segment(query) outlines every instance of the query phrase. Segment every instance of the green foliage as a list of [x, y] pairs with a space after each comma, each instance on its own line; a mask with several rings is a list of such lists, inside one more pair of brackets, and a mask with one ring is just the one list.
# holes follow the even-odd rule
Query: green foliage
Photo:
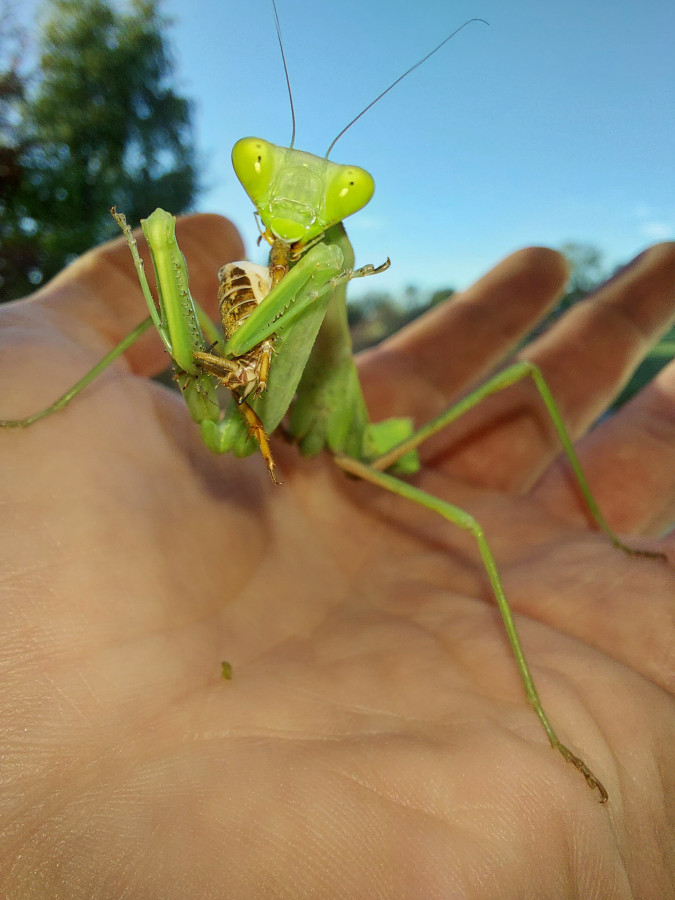
[[607, 275], [602, 252], [593, 245], [573, 242], [569, 242], [560, 246], [560, 251], [566, 259], [570, 267], [570, 276], [564, 297], [567, 306], [571, 305], [575, 300], [587, 295], [606, 279]]
[[558, 248], [568, 263], [570, 274], [564, 293], [549, 314], [536, 329], [536, 333], [543, 333], [570, 307], [583, 299], [605, 281], [609, 274], [606, 269], [601, 251], [592, 245], [581, 243], [569, 242]]
[[14, 20], [10, 8], [5, 6], [0, 14], [0, 266], [0, 277], [6, 290], [14, 291], [17, 272], [28, 271], [35, 265], [36, 257], [35, 252], [22, 235], [15, 235], [7, 223], [7, 211], [12, 207], [22, 182], [22, 172], [21, 157], [23, 149], [19, 132], [20, 109], [25, 97], [27, 86], [27, 79], [21, 64], [26, 37]]
[[116, 234], [116, 227], [107, 210], [117, 204], [135, 222], [161, 204], [178, 213], [192, 205], [197, 189], [189, 102], [176, 94], [171, 85], [173, 66], [166, 40], [167, 20], [158, 13], [158, 0], [131, 0], [128, 12], [119, 10], [103, 0], [48, 0], [39, 46], [40, 68], [36, 88], [12, 99], [21, 118], [13, 142], [19, 173], [18, 183], [0, 199], [0, 280], [0, 295], [4, 300], [24, 294], [56, 273], [75, 256]]
[[612, 408], [617, 409], [632, 398], [644, 387], [655, 378], [658, 373], [675, 357], [675, 326], [668, 333], [664, 335], [656, 346], [652, 349], [635, 371], [613, 404]]

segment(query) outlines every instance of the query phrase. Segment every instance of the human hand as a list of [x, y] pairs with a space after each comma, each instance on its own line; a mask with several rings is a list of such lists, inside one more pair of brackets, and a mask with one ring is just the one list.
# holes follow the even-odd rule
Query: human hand
[[[670, 555], [668, 563], [626, 557], [591, 528], [532, 387], [522, 383], [487, 402], [424, 449], [419, 485], [471, 511], [486, 528], [545, 708], [561, 738], [585, 759], [610, 792], [606, 806], [548, 744], [523, 690], [472, 540], [436, 517], [345, 476], [325, 457], [307, 461], [279, 441], [274, 448], [284, 485], [273, 486], [259, 455], [243, 460], [213, 456], [203, 447], [178, 394], [146, 379], [167, 362], [158, 341], [149, 334], [67, 408], [23, 432], [1, 433], [4, 493], [0, 718], [2, 726], [0, 890], [8, 897], [323, 897], [666, 897], [673, 886], [673, 647], [674, 541], [655, 537], [674, 518], [673, 366], [631, 404], [580, 441], [579, 451], [597, 500], [614, 528]], [[374, 420], [396, 413], [429, 419], [496, 364], [560, 291], [566, 272], [557, 254], [536, 248], [509, 257], [468, 292], [363, 357], [362, 373]], [[2, 416], [28, 414], [61, 393], [144, 317], [143, 304], [126, 246], [121, 240], [85, 256], [27, 303], [0, 308]], [[590, 302], [573, 310], [524, 354], [540, 364], [575, 436], [583, 433], [615, 392], [627, 368], [672, 313], [675, 247], [653, 247]], [[214, 307], [218, 266], [243, 254], [237, 236], [217, 217], [195, 216], [179, 222], [178, 239], [188, 260], [194, 294]], [[221, 658], [234, 665], [231, 683], [218, 676]]]

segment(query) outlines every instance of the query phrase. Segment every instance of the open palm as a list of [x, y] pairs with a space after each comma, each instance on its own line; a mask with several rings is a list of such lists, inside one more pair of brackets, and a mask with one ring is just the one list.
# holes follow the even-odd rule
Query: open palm
[[[545, 708], [561, 738], [590, 765], [611, 794], [606, 806], [550, 745], [527, 701], [472, 539], [436, 516], [344, 476], [326, 456], [309, 461], [279, 440], [273, 445], [284, 485], [273, 486], [260, 458], [216, 458], [203, 448], [178, 394], [146, 379], [167, 363], [158, 340], [149, 334], [65, 410], [25, 431], [2, 433], [1, 725], [0, 892], [6, 897], [280, 898], [664, 898], [674, 891], [674, 643], [675, 547], [672, 537], [657, 540], [675, 514], [675, 371], [672, 366], [637, 399], [580, 441], [579, 451], [597, 499], [612, 524], [638, 544], [669, 553], [668, 563], [624, 556], [590, 526], [534, 389], [523, 383], [491, 400], [425, 447], [420, 486], [473, 512], [492, 545]], [[552, 250], [532, 249], [512, 255], [469, 291], [363, 357], [362, 374], [373, 419], [411, 413], [421, 424], [488, 373], [540, 317], [565, 282], [564, 264]], [[29, 301], [0, 308], [1, 416], [25, 415], [52, 401], [144, 316], [142, 302], [126, 246], [119, 240], [85, 256]], [[523, 353], [541, 365], [575, 437], [584, 434], [673, 312], [675, 244], [653, 248]], [[215, 216], [197, 216], [181, 221], [177, 235], [188, 260], [195, 296], [214, 302], [218, 266], [244, 252], [231, 226]], [[232, 682], [219, 676], [225, 658], [234, 666]]]

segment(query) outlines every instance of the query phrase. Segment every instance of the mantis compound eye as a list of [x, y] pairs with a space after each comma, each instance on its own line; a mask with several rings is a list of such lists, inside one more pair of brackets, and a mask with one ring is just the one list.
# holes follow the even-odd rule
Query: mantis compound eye
[[373, 178], [366, 170], [352, 166], [336, 166], [326, 186], [325, 203], [325, 218], [331, 222], [338, 222], [358, 211], [368, 203], [373, 195], [375, 187]]
[[278, 165], [278, 146], [259, 138], [249, 137], [241, 139], [235, 143], [232, 152], [232, 162], [234, 170], [244, 189], [255, 205], [259, 208], [261, 200], [268, 192]]

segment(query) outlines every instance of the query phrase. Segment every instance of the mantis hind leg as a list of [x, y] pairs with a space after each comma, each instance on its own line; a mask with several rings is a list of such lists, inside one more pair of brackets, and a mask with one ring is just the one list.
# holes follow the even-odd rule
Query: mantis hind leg
[[477, 543], [485, 569], [487, 573], [521, 677], [528, 700], [537, 714], [553, 749], [555, 749], [582, 774], [591, 789], [597, 789], [603, 804], [608, 798], [607, 791], [583, 760], [570, 751], [558, 738], [543, 708], [521, 645], [513, 617], [492, 552], [480, 525], [471, 515], [457, 507], [425, 492], [400, 479], [346, 456], [336, 456], [335, 461], [345, 471], [416, 503], [434, 512], [473, 535]]
[[631, 547], [618, 537], [606, 521], [593, 496], [559, 409], [541, 371], [534, 363], [524, 360], [508, 367], [495, 375], [477, 389], [386, 453], [369, 462], [370, 468], [383, 472], [404, 455], [418, 447], [426, 440], [437, 433], [488, 396], [526, 378], [532, 379], [546, 407], [587, 508], [595, 523], [608, 537], [614, 546], [629, 554], [651, 558], [666, 559], [665, 554]]
[[132, 345], [152, 324], [152, 319], [148, 317], [107, 354], [88, 372], [59, 398], [44, 409], [38, 412], [21, 419], [9, 420], [0, 420], [0, 428], [24, 428], [62, 409]]

